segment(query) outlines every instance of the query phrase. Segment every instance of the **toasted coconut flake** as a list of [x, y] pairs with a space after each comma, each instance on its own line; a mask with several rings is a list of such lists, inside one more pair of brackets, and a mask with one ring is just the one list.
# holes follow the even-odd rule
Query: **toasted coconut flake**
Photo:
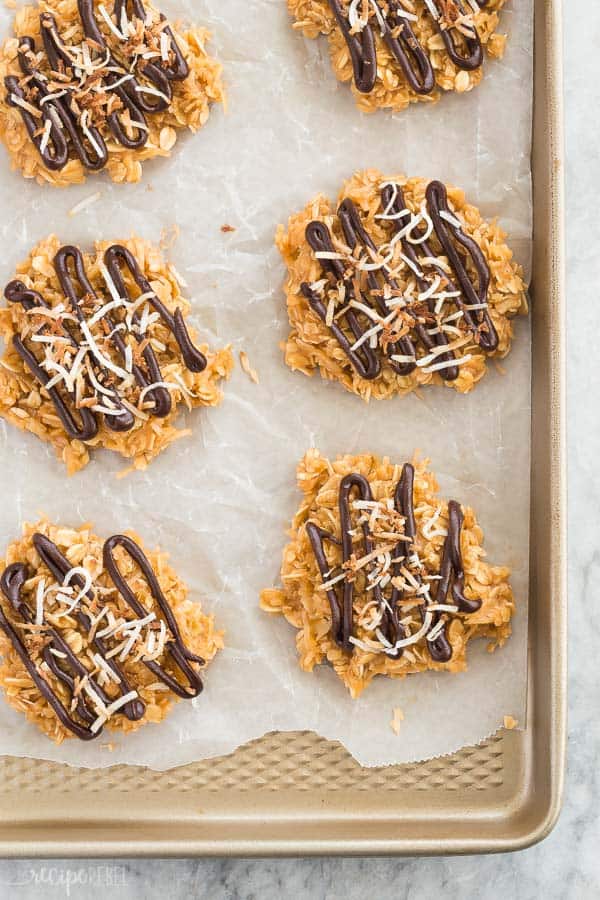
[[94, 193], [83, 199], [68, 211], [69, 218], [75, 216], [95, 203], [101, 198], [102, 194], [100, 191]]
[[[119, 40], [124, 41], [127, 39], [127, 34], [116, 26], [107, 10], [103, 4], [98, 4], [98, 11], [111, 31]], [[123, 7], [124, 11], [125, 7]]]
[[25, 110], [30, 114], [36, 118], [41, 119], [43, 116], [42, 112], [34, 106], [22, 98], [15, 94], [11, 92], [10, 98], [12, 103], [17, 105]]
[[455, 366], [460, 367], [458, 366], [464, 365], [471, 361], [472, 357], [471, 353], [460, 358], [444, 361], [423, 368], [423, 372], [430, 374], [448, 368]]
[[239, 353], [239, 357], [242, 370], [247, 374], [252, 382], [259, 385], [259, 377], [256, 371], [250, 364], [248, 356], [246, 352], [242, 350]]
[[393, 710], [393, 714], [390, 726], [392, 730], [396, 735], [400, 735], [401, 724], [404, 719], [404, 715], [403, 710], [399, 707], [394, 707]]
[[458, 229], [462, 229], [462, 224], [458, 218], [445, 210], [440, 210], [440, 217]]
[[41, 626], [44, 622], [44, 608], [45, 586], [45, 579], [41, 578], [38, 584], [36, 594], [36, 609], [35, 624]]

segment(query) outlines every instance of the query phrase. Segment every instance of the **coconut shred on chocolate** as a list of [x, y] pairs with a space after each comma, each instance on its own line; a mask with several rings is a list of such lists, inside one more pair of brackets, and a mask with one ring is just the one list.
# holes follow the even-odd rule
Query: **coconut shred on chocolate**
[[78, 157], [88, 171], [99, 171], [108, 161], [107, 135], [126, 149], [142, 149], [148, 140], [148, 116], [170, 109], [173, 96], [173, 83], [188, 78], [189, 68], [165, 19], [148, 12], [140, 0], [116, 0], [111, 9], [101, 3], [95, 6], [94, 0], [78, 0], [78, 10], [84, 37], [79, 44], [71, 43], [67, 34], [61, 36], [55, 17], [49, 12], [40, 13], [41, 46], [36, 46], [33, 38], [25, 36], [20, 39], [18, 56], [22, 77], [6, 76], [7, 102], [19, 110], [30, 137], [47, 168], [56, 171], [62, 170], [71, 158]]
[[[431, 94], [435, 87], [435, 75], [427, 49], [419, 40], [412, 25], [419, 17], [400, 0], [353, 0], [347, 5], [340, 0], [327, 0], [346, 42], [352, 63], [355, 85], [359, 92], [367, 94], [373, 90], [377, 76], [377, 52], [375, 35], [377, 31], [411, 87], [419, 95]], [[424, 12], [432, 21], [443, 42], [450, 59], [459, 69], [470, 71], [480, 68], [483, 58], [482, 45], [473, 16], [487, 4], [486, 0], [425, 0]]]
[[[35, 609], [23, 598], [23, 587], [32, 574], [25, 563], [14, 563], [6, 568], [0, 578], [0, 588], [10, 605], [10, 616], [0, 607], [0, 624], [35, 685], [65, 728], [85, 742], [100, 736], [106, 722], [117, 714], [135, 722], [144, 717], [147, 707], [123, 670], [123, 663], [133, 657], [169, 690], [182, 699], [192, 699], [202, 692], [203, 684], [197, 668], [205, 662], [186, 647], [172, 609], [163, 592], [151, 564], [139, 545], [127, 535], [114, 535], [103, 546], [103, 565], [130, 616], [115, 615], [110, 605], [103, 601], [107, 591], [98, 587], [85, 567], [72, 565], [56, 544], [38, 532], [33, 538], [34, 548], [56, 582], [48, 584], [45, 578], [38, 583]], [[136, 564], [147, 584], [156, 609], [150, 611], [140, 603], [120, 570], [114, 553], [118, 546]], [[76, 653], [65, 638], [64, 616], [73, 617], [89, 641], [89, 648]], [[33, 659], [32, 651], [37, 640], [41, 660]], [[112, 700], [106, 691], [109, 684], [119, 695]], [[90, 654], [93, 658], [95, 675], [90, 672]]]
[[[358, 647], [369, 652], [385, 653], [392, 658], [401, 658], [405, 648], [424, 640], [434, 661], [446, 664], [452, 657], [452, 647], [446, 635], [450, 621], [458, 614], [472, 614], [480, 609], [481, 601], [467, 598], [464, 593], [464, 569], [461, 550], [463, 515], [461, 506], [453, 500], [448, 505], [448, 522], [438, 571], [430, 572], [419, 558], [416, 543], [417, 532], [414, 501], [414, 466], [405, 464], [392, 499], [375, 501], [368, 479], [357, 473], [346, 475], [340, 482], [338, 500], [341, 533], [339, 537], [311, 522], [307, 523], [306, 530], [323, 581], [319, 589], [326, 592], [331, 611], [331, 634], [337, 645], [350, 655]], [[359, 623], [371, 635], [367, 640], [357, 637], [354, 605], [358, 575], [363, 577], [364, 604]], [[341, 565], [330, 565], [326, 554], [326, 544], [336, 546], [341, 552]], [[356, 554], [360, 545], [363, 555]]]
[[399, 375], [407, 376], [420, 367], [424, 373], [438, 372], [445, 381], [458, 379], [460, 366], [471, 359], [467, 346], [477, 345], [490, 354], [498, 348], [498, 336], [488, 310], [489, 266], [477, 242], [464, 231], [461, 223], [449, 209], [447, 191], [440, 181], [431, 181], [428, 186], [421, 210], [416, 214], [406, 207], [401, 186], [391, 181], [381, 186], [381, 211], [376, 217], [379, 222], [390, 225], [389, 241], [377, 247], [363, 222], [360, 211], [351, 199], [345, 199], [336, 213], [343, 238], [338, 239], [324, 221], [311, 221], [306, 229], [306, 240], [322, 267], [324, 277], [318, 282], [301, 284], [301, 290], [311, 308], [327, 326], [359, 376], [367, 380], [374, 380], [381, 374], [383, 360]]
[[[73, 439], [89, 442], [98, 434], [101, 421], [113, 432], [128, 432], [135, 426], [136, 420], [168, 417], [172, 408], [170, 388], [187, 391], [181, 380], [174, 384], [164, 381], [149, 332], [152, 326], [159, 323], [173, 335], [184, 365], [191, 372], [202, 372], [207, 366], [206, 357], [194, 346], [180, 308], [171, 313], [158, 297], [143, 273], [134, 255], [124, 246], [115, 243], [105, 251], [101, 271], [107, 287], [104, 295], [96, 291], [87, 275], [83, 254], [76, 246], [62, 246], [54, 258], [54, 266], [65, 301], [52, 306], [41, 295], [18, 280], [11, 281], [5, 289], [6, 300], [23, 306], [28, 320], [21, 333], [13, 336], [13, 346], [35, 378], [46, 391], [67, 434]], [[126, 282], [126, 273], [140, 291], [137, 297], [131, 297]]]

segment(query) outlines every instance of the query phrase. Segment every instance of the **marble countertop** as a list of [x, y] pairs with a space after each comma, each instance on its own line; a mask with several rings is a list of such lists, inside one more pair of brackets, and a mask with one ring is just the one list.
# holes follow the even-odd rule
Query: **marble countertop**
[[[600, 423], [593, 398], [600, 396], [600, 368], [581, 352], [579, 334], [595, 333], [600, 312], [599, 299], [591, 294], [600, 282], [600, 221], [594, 200], [600, 175], [594, 108], [597, 101], [598, 39], [600, 35], [600, 10], [586, 0], [569, 0], [569, 14], [565, 26], [567, 130], [569, 327], [570, 367], [569, 377], [570, 487], [570, 638], [571, 642], [569, 764], [565, 807], [557, 828], [542, 845], [511, 856], [454, 859], [226, 861], [120, 861], [0, 862], [0, 896], [15, 898], [96, 897], [133, 898], [259, 898], [266, 900], [277, 897], [316, 898], [427, 898], [443, 894], [446, 899], [513, 897], [519, 900], [591, 899], [600, 896], [600, 818], [597, 811], [600, 800], [600, 719], [594, 716], [600, 694], [600, 670], [588, 664], [598, 629], [588, 616], [595, 603], [595, 576], [600, 574], [600, 556], [594, 510], [600, 509]], [[78, 871], [87, 871], [88, 888], [77, 885]]]

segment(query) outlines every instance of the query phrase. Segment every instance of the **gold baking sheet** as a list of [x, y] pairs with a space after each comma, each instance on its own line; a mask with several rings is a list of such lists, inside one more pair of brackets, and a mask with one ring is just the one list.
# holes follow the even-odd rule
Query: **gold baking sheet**
[[536, 0], [535, 95], [533, 170], [534, 180], [533, 359], [532, 485], [529, 689], [527, 730], [503, 732], [474, 748], [467, 748], [449, 757], [389, 768], [361, 769], [341, 746], [306, 732], [268, 735], [221, 759], [204, 761], [163, 773], [122, 765], [97, 771], [17, 758], [0, 758], [0, 853], [4, 856], [188, 856], [192, 855], [427, 854], [488, 852], [522, 848], [544, 837], [558, 817], [563, 785], [565, 748], [566, 640], [566, 587], [564, 397], [563, 163], [560, 0]]

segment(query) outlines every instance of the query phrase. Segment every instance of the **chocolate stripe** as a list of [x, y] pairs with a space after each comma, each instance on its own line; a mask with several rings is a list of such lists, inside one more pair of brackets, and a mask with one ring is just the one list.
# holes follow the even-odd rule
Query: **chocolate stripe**
[[103, 563], [115, 586], [125, 601], [141, 619], [149, 613], [137, 599], [121, 573], [114, 555], [115, 547], [121, 547], [139, 567], [147, 583], [153, 598], [164, 616], [173, 638], [167, 645], [167, 652], [186, 679], [188, 683], [184, 686], [155, 661], [143, 661], [144, 665], [169, 687], [172, 692], [185, 699], [195, 698], [203, 691], [203, 683], [198, 673], [190, 664], [191, 662], [201, 665], [205, 663], [204, 659], [190, 652], [183, 641], [176, 619], [149, 561], [137, 543], [126, 535], [115, 535], [105, 542], [103, 553]]

